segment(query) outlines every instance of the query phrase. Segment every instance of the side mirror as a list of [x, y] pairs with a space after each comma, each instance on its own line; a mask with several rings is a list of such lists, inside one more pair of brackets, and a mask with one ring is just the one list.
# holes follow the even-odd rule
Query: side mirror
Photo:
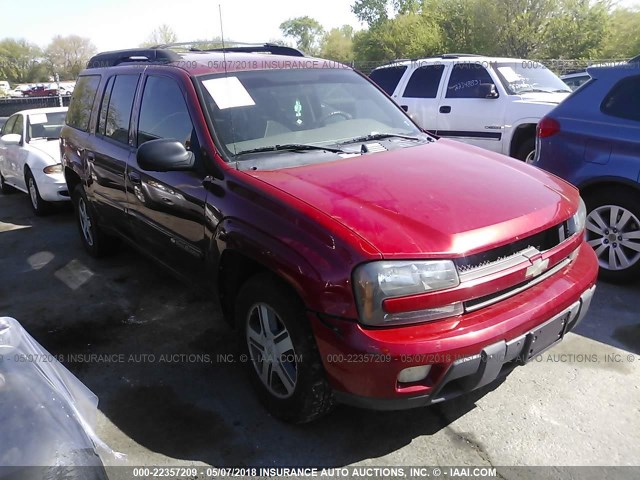
[[136, 156], [138, 164], [143, 170], [160, 172], [189, 170], [193, 168], [195, 157], [193, 153], [186, 150], [183, 144], [177, 141], [169, 139], [156, 139], [144, 143], [138, 148]]
[[491, 99], [498, 98], [498, 93], [494, 84], [492, 83], [484, 83], [479, 85], [479, 94], [480, 98], [487, 98]]
[[1, 141], [6, 145], [18, 145], [20, 144], [22, 140], [22, 136], [18, 134], [7, 134], [1, 137], [0, 136], [0, 141]]

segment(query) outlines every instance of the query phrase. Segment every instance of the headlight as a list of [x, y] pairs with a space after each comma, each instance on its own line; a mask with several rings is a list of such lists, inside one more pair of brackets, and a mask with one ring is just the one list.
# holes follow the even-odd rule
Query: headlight
[[363, 323], [374, 326], [382, 326], [396, 324], [413, 323], [437, 319], [462, 313], [462, 305], [444, 306], [440, 308], [413, 312], [405, 312], [397, 314], [387, 314], [382, 307], [382, 302], [388, 298], [420, 294], [454, 287], [460, 284], [456, 268], [453, 262], [449, 260], [439, 260], [437, 261], [380, 261], [363, 264], [356, 268], [353, 275], [355, 293], [360, 319]]
[[53, 165], [49, 166], [48, 166], [43, 169], [44, 174], [51, 174], [62, 173], [63, 169], [62, 170], [62, 165], [61, 163]]
[[568, 230], [569, 236], [582, 232], [585, 229], [586, 223], [587, 210], [584, 201], [580, 197], [578, 209], [571, 219], [568, 222]]

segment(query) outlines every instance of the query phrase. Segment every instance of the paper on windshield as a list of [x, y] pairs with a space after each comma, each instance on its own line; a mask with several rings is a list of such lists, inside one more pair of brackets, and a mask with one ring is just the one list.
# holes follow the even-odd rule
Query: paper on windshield
[[36, 114], [30, 114], [29, 117], [29, 121], [32, 125], [41, 124], [46, 124], [48, 120], [47, 117], [46, 113], [40, 113]]
[[503, 75], [507, 82], [512, 83], [520, 81], [521, 79], [520, 75], [519, 75], [514, 71], [512, 67], [508, 66], [504, 66], [502, 67], [498, 67], [498, 71]]
[[251, 96], [237, 77], [231, 76], [206, 80], [202, 82], [204, 86], [220, 109], [225, 109], [229, 108], [256, 105]]

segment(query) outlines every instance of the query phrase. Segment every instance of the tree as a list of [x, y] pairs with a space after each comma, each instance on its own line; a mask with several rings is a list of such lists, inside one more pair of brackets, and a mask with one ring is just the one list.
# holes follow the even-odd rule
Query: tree
[[388, 13], [399, 14], [415, 13], [421, 10], [422, 0], [356, 0], [351, 8], [352, 11], [360, 21], [365, 23], [370, 27], [378, 25], [391, 18]]
[[442, 40], [439, 28], [432, 17], [410, 13], [399, 15], [392, 19], [384, 21], [365, 31], [358, 32], [354, 38], [354, 49], [357, 60], [376, 61], [390, 61], [403, 58], [417, 58], [429, 56], [439, 52], [442, 47]]
[[42, 50], [36, 45], [30, 43], [23, 39], [18, 40], [8, 38], [0, 41], [0, 79], [7, 80], [11, 83], [23, 83], [45, 81], [48, 79], [48, 74], [42, 60]]
[[153, 30], [149, 36], [148, 36], [146, 41], [141, 44], [142, 47], [149, 47], [153, 46], [173, 43], [177, 42], [177, 36], [173, 30], [170, 26], [166, 24], [162, 24]]
[[54, 38], [46, 49], [44, 54], [51, 73], [59, 75], [61, 80], [67, 80], [76, 79], [80, 71], [84, 69], [88, 61], [96, 52], [96, 48], [88, 38], [81, 37], [77, 35], [71, 35], [64, 37], [59, 35]]
[[309, 54], [317, 54], [320, 39], [323, 32], [323, 28], [318, 21], [307, 16], [288, 19], [280, 25], [280, 29], [285, 37], [293, 38], [296, 43], [296, 47]]
[[607, 30], [609, 2], [600, 0], [593, 2], [589, 0], [561, 0], [557, 10], [550, 20], [547, 29], [544, 34], [544, 45], [540, 50], [540, 55], [546, 58], [556, 58], [579, 59], [592, 58], [600, 54]]
[[603, 47], [602, 54], [607, 58], [628, 58], [640, 54], [640, 9], [635, 9], [617, 8], [611, 12], [609, 20], [610, 28], [603, 42]]
[[347, 62], [353, 60], [353, 38], [354, 34], [353, 29], [350, 25], [344, 25], [343, 27], [331, 29], [324, 37], [322, 42], [321, 53], [321, 57], [342, 62]]

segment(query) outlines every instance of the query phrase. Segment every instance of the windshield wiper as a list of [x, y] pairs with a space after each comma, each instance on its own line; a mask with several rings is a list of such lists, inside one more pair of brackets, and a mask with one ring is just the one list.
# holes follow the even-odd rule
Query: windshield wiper
[[402, 134], [394, 133], [372, 133], [372, 134], [356, 137], [352, 139], [342, 142], [338, 143], [338, 145], [342, 145], [350, 143], [354, 143], [366, 141], [377, 140], [396, 137], [411, 140], [420, 141], [421, 139], [417, 137]]
[[240, 155], [246, 154], [267, 152], [271, 152], [287, 150], [294, 151], [319, 150], [336, 153], [348, 153], [343, 150], [338, 148], [326, 147], [314, 145], [304, 144], [280, 144], [282, 145], [277, 145], [265, 147], [261, 147], [247, 150], [243, 150], [235, 154]]

